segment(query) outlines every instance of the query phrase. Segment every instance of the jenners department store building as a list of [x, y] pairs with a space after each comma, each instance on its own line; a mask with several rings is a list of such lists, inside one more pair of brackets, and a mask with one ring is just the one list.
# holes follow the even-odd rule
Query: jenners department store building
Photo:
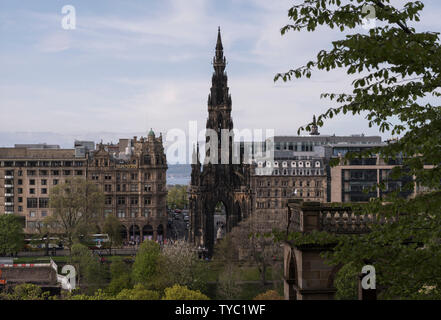
[[[104, 216], [115, 215], [121, 222], [121, 232], [125, 240], [140, 240], [148, 238], [161, 241], [166, 233], [167, 223], [166, 200], [166, 176], [167, 164], [162, 141], [162, 136], [156, 137], [152, 129], [146, 138], [121, 139], [117, 144], [98, 144], [95, 149], [94, 142], [76, 141], [74, 149], [62, 149], [58, 146], [42, 144], [32, 145], [17, 145], [13, 148], [0, 148], [0, 214], [17, 214], [25, 217], [25, 233], [31, 234], [37, 231], [38, 223], [51, 213], [49, 206], [49, 194], [51, 188], [72, 177], [82, 177], [96, 183], [105, 196]], [[101, 231], [97, 225], [97, 232]]]

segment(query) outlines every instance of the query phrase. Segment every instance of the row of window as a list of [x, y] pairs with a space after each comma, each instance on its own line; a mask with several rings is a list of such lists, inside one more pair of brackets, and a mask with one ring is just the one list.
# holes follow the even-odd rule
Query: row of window
[[[13, 191], [15, 191], [11, 188], [6, 188], [5, 190], [5, 194], [10, 195], [8, 194], [13, 195]], [[48, 188], [41, 188], [40, 191], [41, 194], [48, 194]], [[36, 194], [36, 188], [29, 188], [29, 194]], [[17, 188], [17, 193], [19, 194], [23, 194], [23, 188]]]
[[[48, 185], [48, 180], [46, 179], [41, 179], [40, 181], [40, 185]], [[36, 185], [36, 179], [29, 179], [28, 182], [29, 185]], [[17, 181], [17, 185], [23, 185], [23, 179], [18, 179]], [[53, 179], [52, 181], [53, 185], [57, 185], [58, 183], [58, 179]], [[8, 180], [5, 180], [5, 185], [11, 184], [12, 186], [12, 181]]]
[[[138, 180], [138, 173], [123, 173], [117, 172], [115, 175], [117, 181], [130, 179], [131, 180]], [[152, 178], [152, 174], [148, 172], [147, 172], [143, 174], [144, 180], [151, 180]], [[104, 180], [112, 180], [112, 174], [105, 173], [107, 174], [101, 174], [102, 175]], [[100, 176], [100, 174], [98, 173], [94, 173], [90, 176], [92, 180], [99, 180]], [[157, 179], [162, 179], [166, 176], [159, 172], [157, 174]]]
[[274, 175], [309, 175], [324, 175], [324, 170], [322, 169], [317, 169], [313, 170], [307, 169], [294, 169], [290, 170], [288, 169], [284, 169], [281, 171], [277, 169], [276, 169], [272, 171], [273, 176]]
[[[310, 161], [291, 161], [289, 165], [293, 168], [299, 167], [300, 168], [304, 167], [309, 168], [313, 166], [317, 168], [321, 167], [321, 165], [320, 161], [316, 161], [313, 163]], [[258, 167], [273, 167], [277, 168], [281, 165], [284, 169], [288, 167], [288, 162], [286, 161], [279, 163], [279, 161], [274, 161], [272, 164], [271, 161], [262, 162], [264, 161], [259, 161], [258, 163]]]
[[81, 167], [85, 166], [85, 162], [83, 161], [4, 161], [3, 166], [6, 167]]
[[[73, 175], [82, 176], [85, 172], [82, 170], [27, 170], [26, 172], [27, 176], [37, 176], [37, 172], [39, 176], [50, 176], [48, 175], [56, 176], [63, 175], [68, 176]], [[117, 172], [116, 175], [116, 180], [127, 180], [128, 178], [132, 180], [138, 180], [138, 173], [129, 173], [129, 174]], [[152, 174], [148, 172], [143, 174], [144, 180], [151, 180]], [[103, 180], [112, 180], [112, 174], [103, 174]], [[14, 176], [14, 171], [10, 170], [5, 170], [5, 176]], [[100, 175], [101, 174], [92, 174], [91, 177], [92, 180], [98, 180]], [[157, 179], [162, 179], [166, 176], [163, 173], [159, 172], [157, 174]], [[23, 176], [23, 170], [17, 170], [17, 176]]]
[[[27, 208], [48, 208], [49, 206], [49, 198], [27, 198]], [[20, 203], [20, 198], [19, 201]]]
[[307, 142], [298, 142], [300, 143], [294, 142], [283, 142], [275, 143], [275, 150], [298, 151], [313, 151], [313, 146], [316, 145], [323, 145], [327, 143], [324, 141], [309, 141]]
[[322, 184], [322, 180], [297, 180], [291, 179], [283, 180], [279, 181], [278, 179], [268, 179], [264, 180], [259, 180], [258, 182], [258, 186], [261, 187], [271, 187], [275, 186], [276, 187], [280, 185], [282, 187], [287, 187], [291, 186], [294, 187], [298, 186], [300, 187], [305, 186], [309, 187], [310, 186], [320, 187]]
[[[273, 192], [270, 191], [272, 190], [258, 190], [257, 192], [257, 196], [260, 197], [279, 197], [279, 195], [282, 197], [286, 197], [301, 196], [305, 195], [308, 197], [319, 197], [323, 194], [321, 190], [308, 190], [298, 189], [292, 190], [282, 189], [280, 194], [278, 190], [273, 190]], [[297, 190], [297, 194], [295, 194], [295, 190]]]
[[[68, 176], [73, 175], [82, 176], [84, 172], [83, 170], [27, 170], [26, 172], [27, 176], [38, 176], [36, 175], [43, 176], [50, 176], [48, 175], [54, 176], [58, 176], [63, 175]], [[8, 176], [14, 176], [13, 171], [5, 171], [5, 175]], [[22, 170], [18, 170], [16, 175], [20, 177], [24, 175]]]
[[[124, 205], [130, 203], [130, 205], [138, 205], [139, 199], [137, 196], [126, 197], [124, 196], [117, 196], [116, 199], [116, 203], [119, 205]], [[111, 196], [106, 196], [105, 200], [105, 204], [108, 205], [112, 205], [113, 203], [113, 197]], [[148, 205], [152, 204], [152, 201], [150, 197], [143, 197], [143, 201], [144, 205]]]
[[[129, 184], [130, 188], [129, 190], [128, 185], [124, 184], [117, 184], [116, 187], [116, 192], [124, 192], [128, 191], [133, 192], [137, 192], [138, 190], [138, 184]], [[154, 189], [152, 189], [152, 185], [148, 184], [145, 184], [143, 189], [145, 193], [146, 192], [150, 192]], [[112, 185], [110, 184], [105, 184], [104, 187], [104, 191], [107, 192], [112, 192]], [[158, 189], [162, 189], [162, 185], [158, 185]]]

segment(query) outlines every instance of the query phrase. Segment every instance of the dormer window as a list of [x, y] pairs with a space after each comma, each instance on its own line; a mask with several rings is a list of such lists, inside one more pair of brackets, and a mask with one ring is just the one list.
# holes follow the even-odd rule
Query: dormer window
[[318, 161], [315, 162], [315, 167], [320, 167], [320, 162]]
[[296, 167], [296, 162], [294, 161], [291, 162], [291, 167]]
[[308, 161], [305, 162], [305, 167], [310, 167], [310, 162]]
[[299, 167], [303, 167], [303, 162], [301, 161], [299, 161], [298, 164]]

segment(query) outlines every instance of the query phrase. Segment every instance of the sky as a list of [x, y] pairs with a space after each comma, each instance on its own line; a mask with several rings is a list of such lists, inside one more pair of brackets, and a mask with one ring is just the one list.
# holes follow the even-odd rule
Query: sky
[[[352, 82], [343, 71], [317, 72], [309, 79], [296, 80], [286, 83], [273, 81], [275, 74], [300, 66], [316, 55], [319, 50], [329, 48], [331, 40], [345, 37], [338, 31], [332, 31], [322, 28], [315, 32], [290, 32], [281, 37], [280, 28], [289, 22], [286, 12], [295, 1], [277, 0], [227, 0], [221, 1], [197, 0], [0, 0], [0, 118], [0, 146], [11, 146], [15, 143], [55, 143], [72, 148], [74, 138], [110, 141], [135, 135], [146, 135], [150, 128], [165, 135], [173, 129], [188, 130], [189, 121], [197, 121], [198, 131], [205, 127], [207, 115], [207, 98], [211, 84], [212, 65], [218, 25], [221, 29], [232, 103], [232, 113], [235, 129], [273, 129], [276, 135], [296, 135], [298, 127], [309, 123], [313, 115], [325, 112], [331, 105], [329, 101], [320, 99], [321, 92], [347, 92]], [[379, 134], [377, 128], [368, 128], [368, 122], [361, 116], [340, 116], [327, 122], [320, 130], [322, 134]], [[419, 30], [441, 31], [441, 2], [434, 0], [426, 1]], [[69, 30], [62, 29], [62, 7], [69, 4], [75, 8], [76, 28]]]

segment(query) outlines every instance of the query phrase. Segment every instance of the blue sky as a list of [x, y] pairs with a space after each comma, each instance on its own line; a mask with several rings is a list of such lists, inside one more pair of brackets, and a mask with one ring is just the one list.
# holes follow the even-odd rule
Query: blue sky
[[[293, 1], [239, 0], [214, 1], [202, 0], [69, 0], [0, 0], [0, 110], [3, 119], [0, 129], [0, 145], [10, 145], [15, 142], [55, 142], [57, 134], [61, 145], [66, 145], [72, 137], [110, 140], [125, 135], [146, 133], [150, 127], [163, 132], [175, 128], [187, 130], [188, 121], [197, 120], [199, 129], [204, 128], [207, 115], [207, 97], [210, 85], [212, 69], [211, 65], [217, 33], [217, 27], [221, 25], [224, 50], [228, 63], [227, 70], [233, 103], [233, 120], [237, 129], [273, 128], [276, 134], [296, 134], [297, 128], [311, 120], [312, 115], [323, 112], [330, 106], [328, 101], [320, 99], [320, 92], [348, 90], [351, 81], [343, 72], [317, 73], [309, 80], [299, 80], [289, 83], [273, 83], [274, 75], [295, 66], [300, 66], [320, 50], [329, 46], [329, 41], [344, 36], [337, 31], [321, 30], [315, 33], [289, 33], [282, 37], [279, 30], [287, 21], [287, 11]], [[363, 117], [339, 117], [328, 122], [320, 132], [327, 134], [379, 133], [375, 128], [369, 129]], [[424, 1], [426, 8], [419, 28], [435, 31], [441, 30], [440, 1]], [[73, 5], [76, 10], [76, 30], [64, 30], [61, 26], [63, 5]]]

